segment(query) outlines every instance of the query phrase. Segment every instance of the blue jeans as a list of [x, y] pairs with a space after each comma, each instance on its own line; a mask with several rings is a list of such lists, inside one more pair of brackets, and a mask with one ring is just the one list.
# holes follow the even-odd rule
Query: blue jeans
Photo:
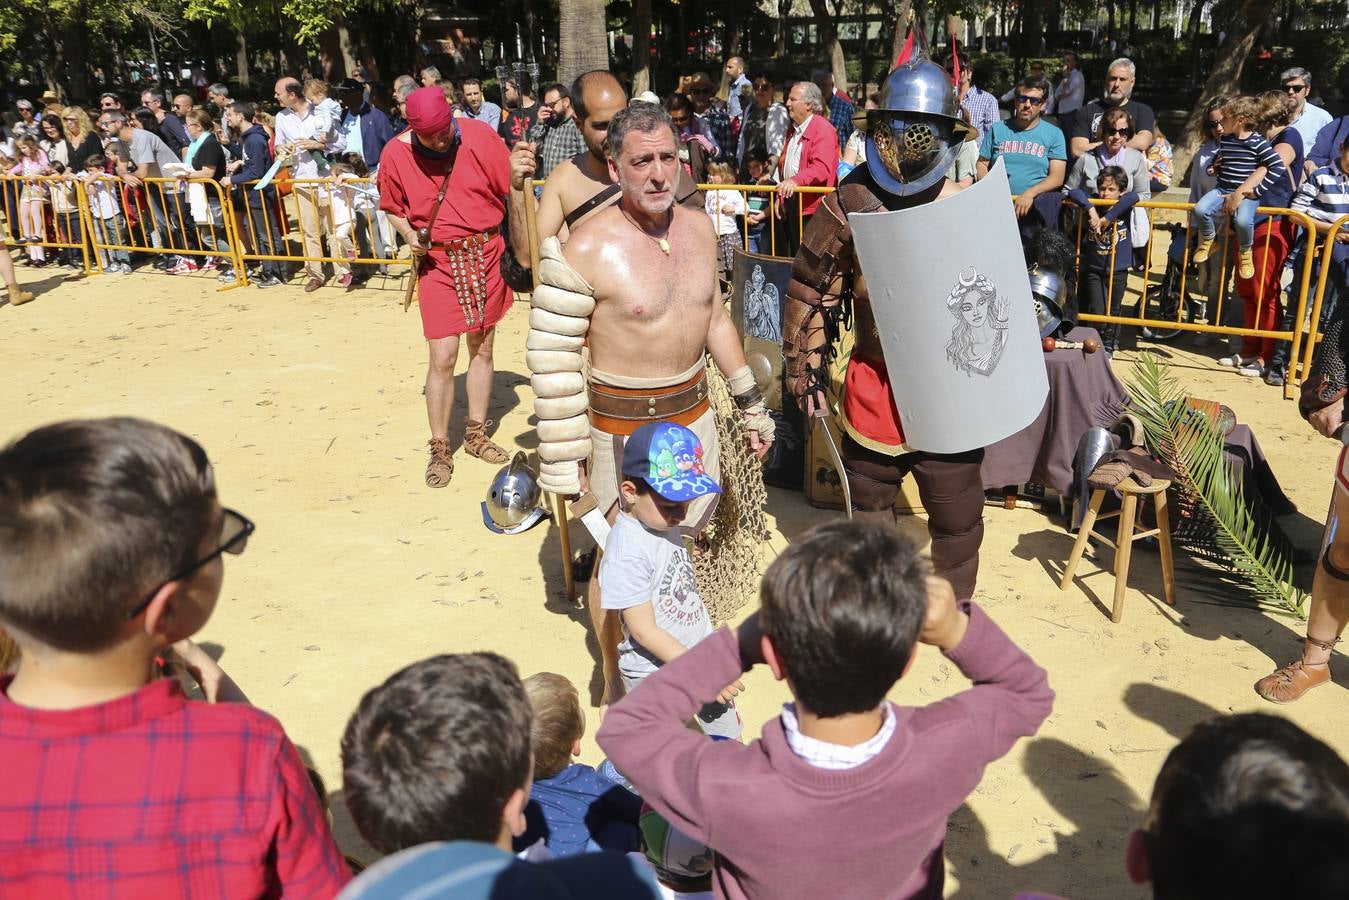
[[[1216, 234], [1216, 215], [1222, 208], [1229, 195], [1215, 188], [1207, 193], [1199, 200], [1194, 209], [1194, 214], [1200, 225], [1200, 237], [1205, 240], [1212, 240]], [[1241, 201], [1232, 219], [1240, 250], [1250, 250], [1254, 241], [1254, 219], [1259, 202], [1253, 199], [1246, 199]]]

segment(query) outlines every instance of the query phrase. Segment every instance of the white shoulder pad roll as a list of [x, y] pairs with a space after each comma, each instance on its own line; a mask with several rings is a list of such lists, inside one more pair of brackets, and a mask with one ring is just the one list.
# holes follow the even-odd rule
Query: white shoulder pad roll
[[579, 371], [551, 373], [533, 373], [531, 379], [531, 386], [536, 398], [563, 398], [579, 394], [585, 396], [585, 380]]
[[534, 306], [529, 313], [529, 324], [530, 328], [558, 335], [577, 336], [584, 336], [589, 330], [590, 320], [583, 317], [559, 314]]
[[532, 307], [559, 314], [573, 317], [586, 318], [592, 313], [595, 305], [593, 296], [541, 283], [532, 294]]
[[566, 462], [540, 462], [539, 471], [541, 475], [556, 479], [577, 475], [579, 461], [568, 461]]
[[584, 336], [573, 336], [563, 335], [531, 328], [528, 332], [526, 346], [526, 350], [561, 351], [578, 353], [584, 345], [585, 340]]
[[551, 373], [568, 372], [581, 373], [583, 366], [581, 353], [573, 351], [526, 350], [526, 364], [531, 373], [547, 374]]
[[566, 496], [581, 494], [579, 472], [573, 463], [573, 470], [571, 475], [567, 477], [553, 477], [541, 475], [537, 482], [541, 490], [551, 493]]
[[574, 462], [589, 458], [591, 451], [591, 441], [588, 435], [583, 439], [555, 442], [541, 443], [538, 448], [538, 454], [541, 461], [546, 462]]
[[541, 443], [555, 443], [589, 438], [590, 432], [590, 426], [588, 416], [583, 414], [564, 419], [542, 419], [538, 422], [537, 429], [538, 436]]
[[587, 295], [593, 295], [593, 288], [567, 263], [563, 254], [561, 242], [554, 236], [543, 241], [540, 247], [539, 279], [542, 284], [552, 285], [570, 291]]
[[588, 397], [584, 392], [564, 397], [550, 398], [534, 397], [534, 412], [539, 420], [568, 418], [585, 413], [589, 406]]

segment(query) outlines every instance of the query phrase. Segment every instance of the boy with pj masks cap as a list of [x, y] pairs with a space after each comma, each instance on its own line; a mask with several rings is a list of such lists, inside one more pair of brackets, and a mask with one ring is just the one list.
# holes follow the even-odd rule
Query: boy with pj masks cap
[[[619, 645], [619, 671], [628, 692], [643, 679], [712, 633], [712, 623], [697, 589], [692, 562], [677, 527], [692, 500], [722, 490], [701, 466], [703, 448], [698, 438], [689, 428], [670, 422], [644, 424], [627, 439], [622, 459], [621, 510], [606, 541], [598, 573], [602, 608], [620, 612], [624, 640]], [[744, 688], [738, 681], [702, 707], [695, 718], [708, 735], [738, 739], [742, 729], [732, 698]]]

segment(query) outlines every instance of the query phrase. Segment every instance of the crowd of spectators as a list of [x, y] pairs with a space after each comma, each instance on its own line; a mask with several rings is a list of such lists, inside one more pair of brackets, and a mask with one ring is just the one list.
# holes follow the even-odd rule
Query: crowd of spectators
[[[4, 184], [7, 227], [30, 264], [81, 268], [79, 245], [87, 240], [72, 187], [81, 181], [90, 193], [90, 225], [106, 272], [125, 273], [142, 264], [173, 274], [216, 269], [221, 282], [234, 281], [227, 231], [237, 234], [251, 260], [249, 281], [266, 289], [299, 274], [306, 292], [325, 285], [329, 267], [337, 285], [348, 288], [384, 273], [400, 242], [380, 210], [374, 182], [383, 145], [405, 126], [401, 104], [417, 85], [443, 88], [456, 112], [491, 125], [507, 145], [533, 142], [539, 179], [585, 150], [583, 99], [572, 85], [502, 82], [495, 103], [475, 78], [449, 83], [434, 66], [384, 86], [346, 78], [331, 91], [321, 80], [282, 78], [274, 89], [275, 113], [233, 98], [224, 83], [207, 86], [200, 106], [191, 94], [143, 90], [134, 109], [112, 91], [100, 96], [97, 109], [59, 105], [54, 94], [16, 102], [0, 146], [0, 165], [15, 176], [54, 175], [58, 179]], [[1175, 182], [1172, 148], [1149, 105], [1135, 98], [1137, 66], [1127, 57], [1112, 61], [1094, 97], [1071, 51], [1054, 74], [1035, 61], [1026, 77], [997, 97], [982, 85], [979, 66], [949, 66], [962, 115], [975, 131], [948, 176], [966, 186], [1003, 161], [1024, 230], [1048, 224], [1075, 231], [1087, 257], [1099, 257], [1105, 219], [1066, 201], [1075, 190], [1100, 200], [1097, 180], [1108, 167], [1124, 170], [1127, 182], [1117, 201], [1130, 207], [1114, 214], [1107, 290], [1086, 290], [1088, 266], [1081, 267], [1078, 295], [1082, 312], [1118, 312], [1129, 270], [1142, 269], [1154, 231], [1146, 203]], [[1195, 265], [1194, 287], [1215, 300], [1229, 269], [1235, 276], [1233, 314], [1224, 323], [1264, 329], [1287, 327], [1294, 305], [1284, 295], [1307, 240], [1287, 217], [1255, 215], [1257, 205], [1332, 212], [1339, 157], [1349, 126], [1312, 101], [1312, 73], [1297, 66], [1282, 72], [1281, 89], [1211, 108], [1204, 142], [1188, 174], [1192, 202], [1212, 198], [1195, 217], [1188, 247], [1177, 236], [1169, 250], [1170, 269]], [[821, 196], [815, 189], [832, 187], [865, 161], [865, 143], [853, 123], [859, 104], [823, 69], [806, 79], [775, 82], [734, 56], [726, 62], [720, 89], [704, 71], [684, 75], [664, 98], [648, 90], [633, 100], [663, 105], [678, 128], [681, 160], [693, 182], [770, 185], [736, 203], [724, 190], [707, 208], [728, 248], [738, 234], [749, 251], [791, 256]], [[1288, 361], [1287, 342], [1245, 339], [1221, 361], [1239, 372], [1282, 386]], [[1249, 185], [1236, 146], [1238, 121], [1245, 146], [1269, 145]], [[1339, 263], [1328, 280], [1327, 316], [1346, 284]], [[1207, 236], [1231, 252], [1210, 263]], [[1117, 346], [1118, 329], [1103, 326], [1108, 351]], [[280, 199], [293, 193], [294, 222]], [[880, 96], [872, 94], [859, 105], [874, 109]], [[290, 174], [273, 181], [278, 160]]]

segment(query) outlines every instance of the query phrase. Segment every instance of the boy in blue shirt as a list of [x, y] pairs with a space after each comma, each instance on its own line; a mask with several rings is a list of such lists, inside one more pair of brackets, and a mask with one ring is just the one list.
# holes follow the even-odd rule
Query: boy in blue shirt
[[[1069, 191], [1067, 200], [1080, 206], [1088, 217], [1084, 231], [1089, 239], [1082, 246], [1079, 282], [1080, 310], [1086, 313], [1119, 315], [1127, 283], [1127, 274], [1132, 258], [1129, 213], [1140, 198], [1134, 191], [1125, 191], [1129, 184], [1129, 174], [1120, 166], [1106, 166], [1097, 174], [1096, 197], [1113, 202], [1102, 215], [1081, 188]], [[1100, 327], [1104, 349], [1113, 356], [1118, 344], [1118, 325], [1108, 324]]]

